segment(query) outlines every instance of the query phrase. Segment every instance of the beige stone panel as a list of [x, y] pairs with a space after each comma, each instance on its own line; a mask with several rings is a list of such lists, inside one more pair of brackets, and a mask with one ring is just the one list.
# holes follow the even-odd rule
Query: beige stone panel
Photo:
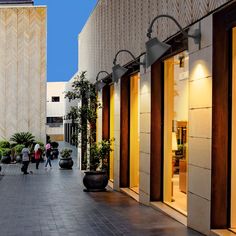
[[212, 109], [210, 108], [205, 108], [201, 109], [191, 109], [189, 112], [189, 136], [207, 138], [211, 138], [212, 130], [212, 121], [211, 123], [212, 117]]
[[211, 170], [202, 168], [196, 166], [190, 165], [188, 165], [188, 186], [189, 192], [190, 192], [208, 200], [212, 199], [211, 198]]
[[6, 20], [5, 22], [6, 16], [6, 12], [2, 10], [0, 12], [0, 58], [0, 88], [1, 94], [0, 105], [1, 109], [0, 116], [0, 137], [6, 137], [6, 105], [7, 101], [6, 92], [6, 69], [5, 71], [6, 65], [6, 60], [5, 62], [6, 54]]
[[29, 37], [29, 9], [19, 9], [18, 12], [18, 16], [17, 21], [18, 27], [17, 36], [18, 50], [17, 81], [18, 88], [17, 89], [17, 98], [18, 102], [17, 111], [18, 131], [25, 132], [29, 131], [28, 123], [29, 117], [29, 111], [28, 113], [30, 100], [28, 95], [29, 93]]
[[190, 27], [189, 34], [193, 34], [195, 30], [195, 29], [199, 29], [200, 26], [201, 33], [201, 37], [200, 46], [199, 44], [195, 44], [193, 39], [189, 37], [188, 46], [189, 53], [192, 53], [199, 50], [199, 45], [201, 49], [212, 45], [213, 35], [212, 15], [210, 15], [204, 18], [199, 22]]
[[118, 146], [119, 148], [120, 144], [120, 131], [114, 131], [114, 137], [110, 137], [113, 138], [115, 138], [115, 142], [114, 140], [116, 146]]
[[13, 134], [18, 131], [17, 122], [17, 107], [18, 103], [17, 98], [17, 89], [18, 85], [17, 76], [17, 9], [7, 9], [6, 12], [6, 68], [6, 97], [8, 102], [6, 108], [6, 112], [5, 116], [6, 122], [6, 138], [10, 138], [12, 134]]
[[209, 169], [211, 169], [211, 144], [212, 140], [211, 139], [201, 138], [189, 137], [189, 143], [188, 147], [189, 155], [188, 154], [189, 160], [188, 158], [189, 164], [190, 164], [204, 168]]
[[151, 72], [148, 72], [146, 73], [142, 75], [141, 74], [140, 87], [140, 93], [141, 95], [149, 93], [148, 94], [152, 93], [151, 92]]
[[187, 224], [189, 227], [194, 229], [206, 235], [209, 235], [210, 229], [210, 205], [211, 205], [210, 201], [193, 194], [189, 192], [188, 195], [188, 213]]
[[47, 48], [46, 41], [47, 43], [47, 9], [45, 8], [37, 8], [37, 10], [41, 17], [41, 39], [40, 37], [41, 43], [41, 69], [40, 88], [41, 95], [40, 98], [40, 139], [44, 142], [46, 142], [46, 129], [45, 125], [46, 121], [46, 82], [47, 78], [46, 74], [47, 62], [46, 58]]
[[119, 146], [116, 146], [115, 144], [114, 155], [114, 186], [113, 186], [115, 190], [119, 190], [120, 182], [120, 150]]
[[40, 81], [41, 75], [41, 41], [40, 43], [41, 37], [41, 18], [39, 13], [34, 9], [30, 9], [30, 43], [29, 47], [30, 57], [30, 69], [29, 73], [30, 77], [29, 86], [29, 111], [28, 111], [30, 115], [29, 124], [29, 131], [38, 139], [40, 139], [40, 127], [40, 111], [41, 113], [40, 106], [41, 108], [40, 99], [40, 95], [41, 97], [40, 91], [41, 85]]
[[189, 55], [189, 72], [191, 82], [193, 80], [195, 80], [200, 79], [213, 76], [212, 75], [212, 46], [209, 46], [194, 53]]
[[189, 108], [195, 108], [212, 107], [212, 77], [208, 77], [202, 79], [191, 81], [189, 84]]
[[140, 152], [149, 153], [150, 153], [150, 134], [148, 133], [140, 133]]
[[150, 174], [145, 173], [140, 171], [140, 180], [139, 180], [140, 182], [139, 189], [143, 192], [149, 195], [150, 195]]
[[151, 111], [151, 94], [149, 93], [144, 93], [146, 94], [141, 94], [140, 97], [140, 113], [150, 113]]
[[143, 133], [150, 133], [151, 125], [151, 114], [149, 113], [141, 113], [140, 116], [140, 132]]
[[144, 192], [141, 190], [139, 192], [139, 202], [145, 205], [149, 206], [150, 202], [150, 194], [148, 194]]
[[140, 172], [143, 172], [150, 175], [150, 154], [148, 154], [140, 152]]

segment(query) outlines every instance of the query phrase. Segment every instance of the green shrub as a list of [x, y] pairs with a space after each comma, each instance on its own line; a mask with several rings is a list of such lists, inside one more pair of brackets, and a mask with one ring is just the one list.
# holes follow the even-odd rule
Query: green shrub
[[9, 148], [1, 148], [1, 156], [10, 156], [11, 152], [11, 149]]
[[16, 156], [17, 155], [20, 155], [22, 151], [22, 149], [26, 146], [22, 144], [19, 144], [14, 147], [15, 151]]
[[6, 140], [1, 140], [0, 143], [0, 148], [10, 148], [10, 143]]
[[34, 138], [35, 138], [31, 133], [27, 132], [18, 132], [20, 133], [15, 133], [10, 139], [10, 141], [14, 142], [16, 146], [18, 144], [24, 144], [22, 145], [28, 146], [32, 145], [34, 142]]
[[72, 149], [65, 148], [61, 150], [60, 154], [62, 158], [70, 158], [72, 153]]

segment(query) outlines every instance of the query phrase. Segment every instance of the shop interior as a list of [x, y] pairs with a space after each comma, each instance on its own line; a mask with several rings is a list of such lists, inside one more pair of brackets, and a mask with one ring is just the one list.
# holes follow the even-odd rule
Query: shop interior
[[164, 100], [164, 202], [176, 210], [187, 216], [187, 173], [188, 151], [188, 89], [189, 85], [188, 74], [188, 55], [186, 51], [184, 51], [164, 61], [164, 93], [165, 91]]

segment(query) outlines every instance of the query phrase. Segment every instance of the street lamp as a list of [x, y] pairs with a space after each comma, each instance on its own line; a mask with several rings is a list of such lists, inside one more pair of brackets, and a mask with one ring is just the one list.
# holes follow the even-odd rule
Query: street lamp
[[106, 71], [99, 71], [96, 77], [96, 81], [95, 86], [96, 90], [99, 91], [102, 89], [103, 89], [103, 87], [107, 84], [103, 82], [103, 79], [100, 79], [99, 81], [99, 75], [102, 73], [106, 73], [109, 77], [109, 73]]
[[190, 35], [183, 30], [183, 29], [174, 17], [167, 15], [163, 14], [165, 15], [159, 15], [153, 19], [148, 29], [147, 37], [150, 39], [146, 42], [146, 68], [148, 68], [150, 66], [161, 57], [164, 53], [168, 51], [171, 46], [171, 45], [165, 43], [160, 41], [156, 38], [151, 38], [152, 30], [154, 22], [158, 19], [164, 17], [171, 19], [174, 21], [180, 30], [181, 32], [186, 38], [189, 37], [194, 39], [195, 44], [199, 44], [201, 39], [201, 36], [200, 29], [196, 29], [193, 35]]
[[145, 63], [141, 62], [138, 61], [135, 57], [129, 50], [123, 49], [117, 52], [113, 61], [113, 65], [114, 65], [112, 68], [112, 81], [117, 83], [120, 77], [121, 78], [124, 74], [125, 76], [125, 73], [129, 70], [126, 68], [119, 65], [121, 64], [116, 64], [118, 54], [120, 54], [122, 52], [126, 52], [130, 54], [131, 56], [135, 61], [138, 65], [145, 65]]

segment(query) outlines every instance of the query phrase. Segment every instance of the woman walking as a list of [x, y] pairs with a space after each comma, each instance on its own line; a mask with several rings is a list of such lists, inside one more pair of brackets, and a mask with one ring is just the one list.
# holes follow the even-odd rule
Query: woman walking
[[35, 159], [36, 165], [36, 169], [38, 169], [40, 161], [41, 156], [41, 152], [40, 145], [38, 144], [36, 144], [34, 148]]
[[51, 146], [49, 142], [47, 145], [46, 143], [46, 157], [47, 159], [45, 164], [45, 168], [47, 168], [48, 163], [51, 169], [52, 168], [51, 161]]
[[26, 147], [22, 149], [22, 165], [23, 163], [21, 170], [23, 173], [23, 174], [27, 175], [25, 174], [29, 174], [27, 170], [28, 170], [29, 160], [30, 162], [30, 149], [29, 151], [28, 146], [26, 146]]

